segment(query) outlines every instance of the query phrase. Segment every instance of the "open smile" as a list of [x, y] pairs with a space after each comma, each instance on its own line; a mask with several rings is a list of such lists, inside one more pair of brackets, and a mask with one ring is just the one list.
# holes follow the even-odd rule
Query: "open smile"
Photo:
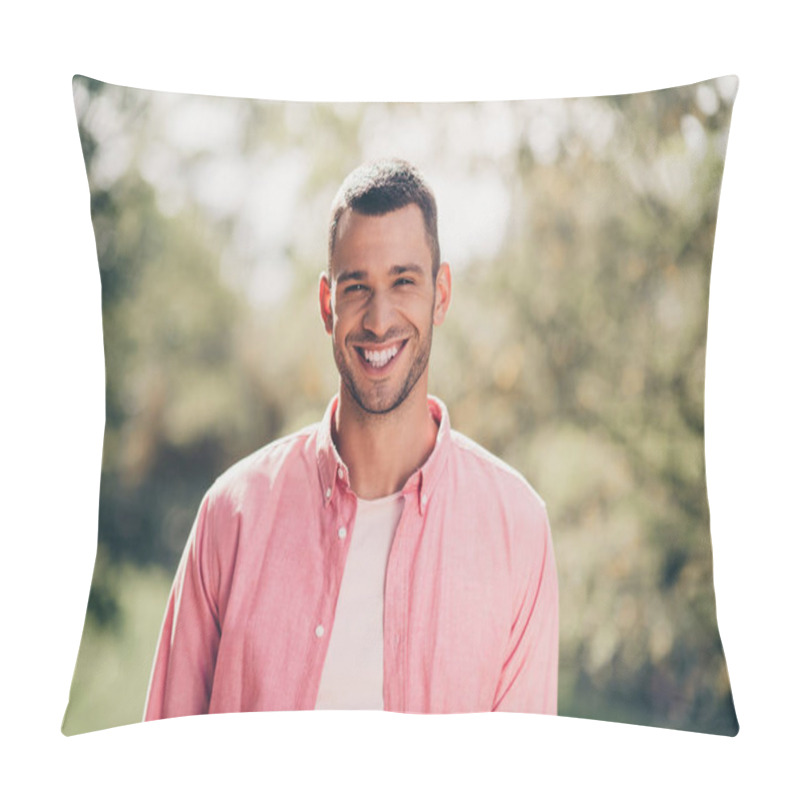
[[368, 373], [373, 374], [382, 374], [390, 370], [397, 356], [405, 347], [407, 339], [387, 345], [375, 346], [374, 345], [356, 346], [354, 348], [359, 356], [359, 360]]

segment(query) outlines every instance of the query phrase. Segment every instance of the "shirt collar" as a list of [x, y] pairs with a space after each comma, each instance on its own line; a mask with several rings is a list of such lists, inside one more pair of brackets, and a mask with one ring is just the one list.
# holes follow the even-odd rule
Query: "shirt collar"
[[[434, 448], [425, 463], [410, 476], [402, 490], [404, 495], [414, 494], [416, 500], [417, 511], [422, 514], [431, 498], [439, 478], [443, 472], [451, 446], [451, 432], [448, 412], [444, 403], [436, 397], [428, 396], [428, 405], [431, 415], [438, 425], [438, 431]], [[323, 503], [327, 506], [333, 499], [337, 493], [349, 488], [349, 473], [334, 444], [332, 436], [332, 425], [338, 402], [338, 395], [333, 397], [327, 408], [317, 431], [316, 456]]]

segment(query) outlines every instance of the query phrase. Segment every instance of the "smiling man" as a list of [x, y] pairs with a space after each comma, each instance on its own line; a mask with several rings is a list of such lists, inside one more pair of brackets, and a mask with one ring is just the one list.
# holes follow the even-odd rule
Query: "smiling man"
[[389, 160], [365, 164], [348, 176], [334, 201], [329, 234], [329, 264], [319, 283], [319, 310], [330, 337], [341, 383], [321, 422], [261, 449], [220, 476], [204, 498], [174, 582], [155, 659], [145, 711], [146, 719], [219, 712], [328, 708], [436, 713], [503, 710], [556, 713], [558, 657], [558, 589], [551, 537], [543, 502], [519, 473], [452, 429], [444, 403], [426, 394], [433, 328], [444, 321], [451, 297], [451, 268], [440, 260], [435, 199], [422, 175], [405, 161]]

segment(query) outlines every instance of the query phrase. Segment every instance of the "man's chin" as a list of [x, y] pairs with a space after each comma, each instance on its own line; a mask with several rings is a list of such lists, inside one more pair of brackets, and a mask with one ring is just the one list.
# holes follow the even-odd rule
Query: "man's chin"
[[400, 407], [407, 398], [408, 393], [396, 392], [392, 394], [382, 394], [376, 390], [360, 392], [356, 386], [347, 386], [346, 389], [354, 405], [364, 413], [375, 416], [385, 416]]
[[392, 398], [385, 400], [375, 401], [371, 401], [357, 395], [354, 399], [359, 408], [365, 413], [376, 416], [382, 416], [392, 412], [401, 405], [405, 398]]
[[424, 373], [424, 368], [406, 376], [399, 386], [397, 380], [401, 376], [393, 376], [393, 379], [385, 378], [379, 382], [356, 380], [356, 376], [353, 372], [340, 370], [340, 375], [342, 379], [341, 387], [349, 396], [351, 403], [363, 413], [377, 417], [384, 417], [400, 408], [414, 393], [420, 378]]

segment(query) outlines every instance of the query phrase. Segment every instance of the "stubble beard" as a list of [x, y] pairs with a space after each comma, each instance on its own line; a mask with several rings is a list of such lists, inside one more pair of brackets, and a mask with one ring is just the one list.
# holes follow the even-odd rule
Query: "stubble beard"
[[402, 386], [392, 395], [384, 396], [380, 387], [376, 387], [370, 392], [376, 396], [372, 402], [359, 387], [342, 349], [337, 348], [334, 343], [334, 358], [344, 387], [360, 409], [367, 415], [386, 415], [397, 409], [408, 397], [426, 370], [429, 360], [432, 342], [433, 315], [425, 339], [417, 335], [409, 337], [405, 346], [407, 349], [415, 340], [420, 344]]

